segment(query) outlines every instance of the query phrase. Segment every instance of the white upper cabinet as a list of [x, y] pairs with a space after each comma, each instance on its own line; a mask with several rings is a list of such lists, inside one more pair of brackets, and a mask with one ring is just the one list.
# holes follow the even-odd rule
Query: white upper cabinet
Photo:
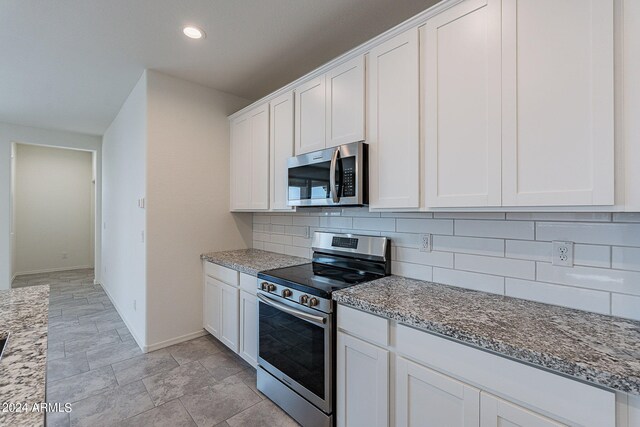
[[291, 207], [287, 206], [288, 178], [287, 159], [294, 155], [294, 96], [292, 91], [270, 101], [270, 168], [271, 172], [270, 177], [270, 210], [291, 210]]
[[610, 205], [614, 204], [614, 55], [613, 0], [503, 0], [502, 67], [503, 153], [503, 206], [515, 206]]
[[359, 56], [333, 69], [326, 74], [326, 147], [332, 147], [344, 144], [365, 140], [365, 56]]
[[296, 89], [295, 94], [295, 155], [325, 149], [325, 132], [326, 128], [325, 119], [325, 104], [326, 100], [325, 81], [325, 76], [323, 75], [303, 84]]
[[269, 108], [266, 103], [231, 121], [231, 210], [267, 210], [269, 206]]
[[424, 105], [425, 159], [425, 205], [431, 207], [500, 206], [501, 200], [501, 42], [500, 38], [501, 16], [501, 0], [467, 0], [428, 20], [424, 30], [423, 54], [425, 93]]
[[419, 178], [420, 174], [419, 107], [420, 99], [419, 88], [419, 29], [413, 28], [373, 48], [369, 53], [368, 70], [368, 115], [367, 119], [370, 165], [369, 177], [370, 187], [370, 207], [375, 208], [394, 208], [403, 209], [420, 208], [420, 191]]
[[365, 61], [364, 56], [359, 56], [332, 69], [326, 73], [299, 86], [295, 91], [295, 154], [297, 155], [345, 144], [365, 140]]

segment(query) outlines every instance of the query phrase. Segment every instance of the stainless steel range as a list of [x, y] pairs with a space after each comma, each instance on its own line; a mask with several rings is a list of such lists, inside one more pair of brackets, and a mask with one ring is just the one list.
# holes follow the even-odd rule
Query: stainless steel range
[[330, 295], [333, 291], [376, 279], [390, 274], [390, 244], [388, 238], [345, 234], [315, 232], [313, 239], [313, 258], [311, 263], [290, 267], [265, 271], [258, 273], [258, 311], [259, 315], [258, 334], [259, 339], [257, 380], [258, 389], [305, 427], [329, 427], [334, 425], [335, 393], [335, 346], [336, 332], [335, 307]]

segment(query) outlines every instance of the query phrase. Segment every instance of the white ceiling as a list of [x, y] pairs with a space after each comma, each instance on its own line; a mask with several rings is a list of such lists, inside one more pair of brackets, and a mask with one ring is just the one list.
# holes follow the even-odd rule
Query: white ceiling
[[[253, 100], [261, 97], [432, 5], [439, 0], [0, 0], [0, 122], [97, 134], [103, 134], [145, 68], [153, 69]], [[208, 38], [198, 41], [189, 40], [181, 34], [181, 28], [187, 24], [193, 24], [205, 29]]]

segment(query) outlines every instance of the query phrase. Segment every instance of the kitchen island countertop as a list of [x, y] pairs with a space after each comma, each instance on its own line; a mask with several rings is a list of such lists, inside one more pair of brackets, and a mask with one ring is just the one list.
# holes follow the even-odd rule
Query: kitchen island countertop
[[[11, 404], [15, 406], [0, 408], [0, 426], [39, 426], [45, 423], [45, 412], [34, 411], [34, 405], [45, 402], [47, 342], [49, 291], [49, 285], [41, 285], [0, 291], [0, 339], [8, 338], [0, 364], [0, 404]], [[16, 404], [24, 405], [21, 411], [16, 410]]]

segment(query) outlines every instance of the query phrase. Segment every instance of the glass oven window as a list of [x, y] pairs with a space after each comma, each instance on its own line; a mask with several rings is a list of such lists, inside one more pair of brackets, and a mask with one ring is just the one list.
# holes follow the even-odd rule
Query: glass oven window
[[259, 307], [259, 353], [260, 357], [322, 399], [325, 399], [325, 330], [321, 327], [312, 324], [260, 302]]

